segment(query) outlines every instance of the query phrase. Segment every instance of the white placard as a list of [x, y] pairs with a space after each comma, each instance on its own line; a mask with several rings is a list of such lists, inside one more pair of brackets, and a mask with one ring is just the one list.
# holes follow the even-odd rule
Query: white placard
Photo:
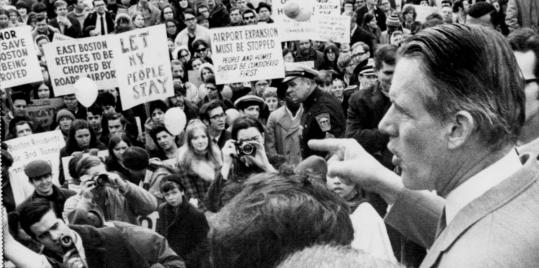
[[[288, 0], [272, 0], [272, 10], [273, 8], [272, 18], [279, 29], [281, 34], [281, 41], [309, 40], [312, 39], [316, 31], [312, 15], [309, 20], [303, 21], [301, 22], [291, 19], [285, 15], [284, 11], [284, 7]], [[313, 15], [314, 13], [314, 4], [313, 6]]]
[[284, 63], [282, 52], [280, 34], [280, 30], [276, 24], [260, 24], [258, 25], [240, 26], [211, 29], [211, 36], [212, 56], [216, 77], [217, 84], [225, 84], [237, 82], [244, 82], [265, 79], [284, 78]]
[[38, 159], [47, 161], [51, 165], [53, 182], [54, 184], [59, 185], [59, 159], [60, 151], [65, 145], [64, 138], [60, 130], [34, 134], [27, 136], [5, 141], [8, 146], [8, 151], [12, 156], [14, 161], [12, 166], [9, 171], [11, 186], [13, 190], [14, 198], [17, 205], [19, 204], [32, 194], [33, 188], [24, 172], [24, 167], [30, 162]]
[[95, 82], [100, 90], [117, 86], [116, 76], [116, 72], [112, 65], [113, 52], [113, 47], [118, 42], [113, 42], [115, 37], [113, 36], [98, 36], [79, 39], [65, 40], [61, 42], [54, 42], [44, 45], [44, 51], [51, 82], [55, 96], [61, 96], [75, 93], [74, 85], [81, 76], [86, 76]]
[[117, 35], [119, 44], [114, 51], [115, 56], [113, 65], [116, 66], [118, 83], [120, 90], [120, 96], [124, 110], [128, 109], [143, 103], [161, 99], [165, 99], [174, 95], [171, 67], [169, 57], [166, 30], [164, 24], [158, 25], [137, 30], [128, 31]]
[[43, 77], [37, 55], [36, 47], [34, 44], [31, 32], [31, 28], [28, 26], [21, 26], [19, 27], [9, 28], [0, 30], [0, 88], [9, 88], [15, 86], [42, 81], [43, 81]]
[[318, 35], [319, 35], [318, 40], [326, 41], [330, 41], [338, 43], [343, 43], [350, 44], [350, 16], [342, 15], [329, 15], [327, 16], [317, 16], [315, 20], [316, 20], [317, 27], [316, 27]]

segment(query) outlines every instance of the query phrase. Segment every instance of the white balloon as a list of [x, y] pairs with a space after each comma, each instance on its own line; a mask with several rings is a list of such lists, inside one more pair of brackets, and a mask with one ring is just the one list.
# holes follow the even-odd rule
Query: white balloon
[[82, 105], [86, 107], [90, 107], [96, 100], [98, 95], [98, 88], [95, 82], [89, 78], [87, 77], [82, 77], [74, 84], [75, 90], [76, 88], [75, 95], [77, 99]]
[[174, 107], [167, 110], [164, 116], [164, 123], [167, 130], [173, 135], [178, 135], [182, 133], [185, 127], [186, 123], [186, 116], [184, 112], [181, 108], [178, 107]]
[[314, 8], [314, 0], [289, 0], [284, 6], [284, 11], [285, 15], [291, 19], [302, 22], [309, 20], [313, 12]]

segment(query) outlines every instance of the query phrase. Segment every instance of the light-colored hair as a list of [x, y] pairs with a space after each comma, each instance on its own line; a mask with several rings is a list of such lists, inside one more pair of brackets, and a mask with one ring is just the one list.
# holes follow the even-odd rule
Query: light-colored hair
[[214, 167], [220, 167], [221, 163], [220, 153], [217, 145], [212, 142], [207, 126], [201, 121], [197, 119], [196, 121], [191, 120], [186, 127], [184, 144], [181, 149], [185, 153], [180, 153], [177, 160], [180, 168], [184, 170], [188, 171], [192, 170], [192, 164], [195, 154], [193, 146], [191, 141], [193, 138], [196, 130], [202, 130], [206, 134], [208, 141], [208, 146], [206, 151], [204, 155], [205, 160], [209, 161]]

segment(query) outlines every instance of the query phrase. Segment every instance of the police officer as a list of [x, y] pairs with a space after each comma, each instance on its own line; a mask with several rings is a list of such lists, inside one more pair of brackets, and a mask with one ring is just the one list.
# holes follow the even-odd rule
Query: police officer
[[333, 96], [317, 87], [317, 85], [314, 79], [318, 76], [318, 72], [312, 69], [302, 65], [291, 63], [285, 64], [285, 77], [282, 82], [286, 85], [286, 98], [295, 103], [303, 103], [304, 113], [301, 122], [303, 128], [301, 146], [303, 158], [316, 154], [324, 157], [324, 153], [311, 150], [307, 145], [308, 140], [313, 139], [320, 139], [332, 137], [340, 137], [344, 136], [345, 128], [345, 117], [340, 102]]

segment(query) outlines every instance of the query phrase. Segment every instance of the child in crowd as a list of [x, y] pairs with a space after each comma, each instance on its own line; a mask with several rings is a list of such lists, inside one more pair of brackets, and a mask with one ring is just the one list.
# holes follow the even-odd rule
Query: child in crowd
[[188, 202], [184, 195], [184, 188], [181, 183], [180, 177], [176, 175], [166, 175], [163, 179], [160, 185], [160, 190], [166, 202], [159, 206], [159, 219], [157, 227], [157, 232], [167, 238], [172, 249], [185, 260], [187, 268], [196, 267], [207, 267], [207, 256], [208, 252], [207, 235], [209, 228], [205, 215]]

